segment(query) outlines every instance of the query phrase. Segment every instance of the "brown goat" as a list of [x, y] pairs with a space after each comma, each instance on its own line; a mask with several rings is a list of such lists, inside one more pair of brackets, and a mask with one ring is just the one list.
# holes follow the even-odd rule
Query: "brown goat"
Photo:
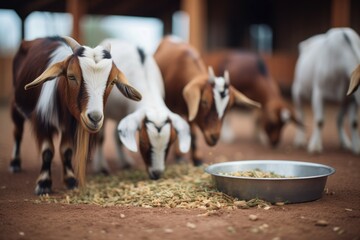
[[246, 97], [230, 85], [227, 72], [225, 72], [224, 77], [215, 77], [212, 71], [207, 72], [205, 65], [198, 52], [191, 46], [178, 40], [173, 37], [168, 36], [163, 39], [160, 44], [154, 55], [163, 76], [165, 88], [165, 101], [167, 106], [173, 111], [179, 114], [187, 117], [191, 127], [192, 142], [191, 151], [191, 155], [194, 165], [200, 165], [202, 161], [201, 153], [197, 150], [196, 146], [195, 125], [199, 126], [208, 145], [213, 146], [216, 144], [219, 138], [223, 119], [226, 113], [234, 103], [259, 107], [259, 104]]
[[231, 84], [238, 90], [242, 92], [248, 97], [260, 103], [262, 106], [256, 122], [257, 126], [257, 130], [264, 130], [266, 134], [268, 142], [273, 146], [275, 146], [279, 143], [281, 136], [281, 132], [285, 124], [290, 120], [296, 123], [298, 123], [294, 115], [293, 109], [289, 105], [282, 96], [278, 85], [269, 74], [265, 63], [261, 57], [254, 53], [250, 52], [245, 52], [234, 50], [223, 50], [210, 53], [203, 56], [206, 63], [213, 66], [215, 73], [220, 73], [225, 70], [229, 70]]
[[[101, 129], [104, 120], [103, 108], [114, 83], [126, 97], [137, 101], [141, 99], [141, 95], [129, 85], [127, 80], [113, 62], [108, 48], [100, 46], [93, 48], [79, 45], [74, 39], [67, 37], [54, 37], [50, 38], [42, 38], [31, 41], [23, 41], [14, 59], [13, 66], [13, 75], [14, 97], [11, 109], [11, 115], [15, 128], [14, 132], [15, 144], [10, 167], [11, 172], [21, 171], [20, 148], [23, 132], [24, 120], [29, 119], [32, 124], [42, 159], [42, 165], [40, 175], [37, 180], [35, 191], [37, 195], [50, 193], [52, 184], [51, 175], [51, 164], [54, 154], [53, 136], [61, 132], [60, 153], [63, 166], [64, 183], [68, 189], [76, 188], [79, 180], [80, 185], [84, 184], [86, 162], [90, 143], [95, 133]], [[76, 172], [78, 180], [75, 178], [71, 162], [74, 150], [74, 157], [77, 168]]]

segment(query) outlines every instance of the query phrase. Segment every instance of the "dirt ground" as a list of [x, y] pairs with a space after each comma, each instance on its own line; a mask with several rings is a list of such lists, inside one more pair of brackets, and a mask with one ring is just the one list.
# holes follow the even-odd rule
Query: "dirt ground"
[[[17, 174], [9, 174], [8, 167], [13, 144], [12, 125], [9, 116], [8, 108], [4, 107], [0, 109], [0, 224], [0, 239], [145, 239], [279, 239], [360, 239], [360, 157], [339, 148], [335, 125], [336, 113], [333, 107], [327, 110], [324, 131], [324, 153], [320, 155], [311, 155], [302, 149], [297, 149], [292, 146], [294, 127], [290, 125], [284, 129], [282, 142], [278, 148], [274, 149], [258, 144], [252, 136], [252, 118], [250, 113], [231, 113], [231, 122], [236, 134], [236, 140], [231, 144], [220, 142], [216, 147], [210, 148], [201, 143], [202, 148], [207, 158], [207, 163], [229, 160], [262, 159], [285, 159], [306, 161], [330, 165], [336, 169], [336, 173], [328, 178], [326, 187], [331, 194], [324, 194], [322, 198], [312, 202], [274, 206], [267, 210], [257, 208], [232, 210], [221, 210], [218, 214], [209, 216], [198, 216], [205, 212], [201, 210], [170, 209], [162, 208], [115, 207], [104, 208], [94, 205], [72, 205], [49, 203], [34, 203], [39, 198], [33, 194], [36, 179], [40, 169], [40, 161], [28, 124], [26, 128], [22, 151], [23, 171]], [[63, 190], [61, 182], [61, 166], [58, 152], [53, 163], [53, 188], [56, 194]], [[110, 140], [106, 139], [106, 156], [112, 159], [116, 157], [114, 146]], [[308, 136], [310, 133], [312, 119], [308, 108], [306, 122]], [[326, 226], [319, 226], [315, 223], [321, 219], [327, 222]], [[255, 215], [259, 218], [255, 222], [249, 219], [249, 215]], [[112, 160], [113, 172], [120, 171]], [[170, 155], [167, 164], [174, 164]], [[107, 132], [112, 127], [110, 123], [107, 127]], [[140, 168], [144, 165], [137, 159]]]

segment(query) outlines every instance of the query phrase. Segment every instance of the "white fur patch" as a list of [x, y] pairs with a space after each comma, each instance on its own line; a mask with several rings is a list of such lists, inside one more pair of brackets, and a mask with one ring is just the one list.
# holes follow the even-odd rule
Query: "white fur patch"
[[[217, 77], [213, 79], [215, 84], [214, 83], [213, 91], [216, 109], [219, 117], [220, 119], [223, 117], [224, 113], [229, 101], [229, 90], [227, 89], [225, 89], [225, 79], [222, 77]], [[225, 97], [222, 98], [220, 94], [220, 93], [224, 92], [225, 90]]]
[[[56, 104], [56, 97], [57, 79], [56, 79], [43, 83], [41, 92], [36, 108], [37, 115], [45, 122], [50, 122], [53, 126], [59, 127], [59, 122], [57, 109]], [[67, 58], [67, 57], [73, 53], [70, 47], [69, 48], [66, 44], [62, 44], [52, 53], [51, 58], [48, 64], [48, 67]]]
[[165, 156], [166, 150], [169, 146], [170, 137], [171, 131], [171, 127], [170, 122], [166, 122], [167, 118], [167, 114], [162, 113], [158, 111], [149, 111], [145, 114], [149, 122], [146, 123], [147, 131], [148, 136], [152, 147], [152, 157], [151, 155], [152, 162], [150, 168], [149, 166], [149, 171], [161, 171], [161, 172], [165, 170]]
[[97, 111], [103, 113], [103, 97], [106, 87], [106, 85], [110, 71], [112, 67], [112, 59], [103, 59], [103, 51], [104, 49], [101, 45], [93, 49], [88, 47], [84, 47], [85, 49], [84, 53], [84, 57], [79, 57], [79, 61], [82, 72], [83, 78], [85, 83], [85, 87], [89, 97], [87, 108], [86, 112], [92, 112]]

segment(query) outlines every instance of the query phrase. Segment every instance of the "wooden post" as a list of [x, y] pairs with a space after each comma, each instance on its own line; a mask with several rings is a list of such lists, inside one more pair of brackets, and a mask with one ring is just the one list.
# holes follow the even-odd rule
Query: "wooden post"
[[181, 0], [181, 9], [189, 14], [190, 20], [190, 30], [189, 43], [197, 49], [201, 53], [206, 50], [206, 41], [207, 28], [206, 24], [207, 8], [207, 0]]
[[331, 9], [332, 9], [331, 20], [331, 27], [349, 27], [350, 25], [350, 9], [351, 1], [349, 0], [332, 0], [332, 4]]
[[73, 22], [72, 37], [76, 40], [81, 44], [83, 44], [83, 34], [80, 27], [80, 23], [81, 19], [85, 14], [87, 10], [87, 1], [85, 0], [67, 0], [66, 4], [67, 12], [73, 15]]

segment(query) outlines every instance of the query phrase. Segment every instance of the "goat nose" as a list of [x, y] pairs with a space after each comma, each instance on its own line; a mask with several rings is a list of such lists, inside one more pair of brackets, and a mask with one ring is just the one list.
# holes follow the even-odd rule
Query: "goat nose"
[[96, 123], [100, 121], [101, 121], [102, 117], [102, 113], [97, 111], [93, 111], [95, 112], [91, 112], [87, 114], [88, 118], [93, 122]]
[[161, 171], [151, 171], [150, 174], [150, 178], [153, 180], [157, 180], [161, 177], [162, 173]]

